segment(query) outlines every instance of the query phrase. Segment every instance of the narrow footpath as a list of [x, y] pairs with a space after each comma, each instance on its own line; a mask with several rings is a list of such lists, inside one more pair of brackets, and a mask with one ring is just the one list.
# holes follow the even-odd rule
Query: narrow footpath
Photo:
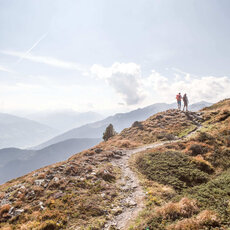
[[200, 129], [201, 129], [201, 125], [197, 123], [197, 128], [191, 132], [186, 136], [180, 139], [170, 141], [166, 141], [158, 143], [149, 144], [135, 149], [122, 151], [121, 158], [112, 160], [111, 164], [120, 168], [121, 172], [121, 179], [117, 181], [118, 184], [121, 188], [122, 198], [120, 207], [116, 207], [117, 215], [112, 220], [108, 221], [103, 229], [106, 230], [113, 229], [126, 230], [132, 220], [133, 220], [137, 217], [139, 212], [144, 208], [144, 203], [145, 193], [142, 187], [139, 182], [139, 180], [135, 172], [132, 171], [129, 165], [129, 160], [132, 155], [145, 150], [150, 149], [156, 148], [166, 144], [178, 142], [187, 138], [188, 138]]

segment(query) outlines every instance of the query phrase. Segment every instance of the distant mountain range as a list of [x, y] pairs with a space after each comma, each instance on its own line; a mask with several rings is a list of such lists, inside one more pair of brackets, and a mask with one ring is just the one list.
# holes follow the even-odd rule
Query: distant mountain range
[[62, 161], [67, 159], [74, 154], [80, 152], [93, 146], [99, 143], [102, 140], [98, 138], [80, 138], [78, 139], [69, 139], [47, 147], [43, 149], [39, 150], [26, 150], [14, 148], [8, 148], [0, 150], [0, 184], [1, 184], [9, 180], [23, 175], [34, 170], [56, 162]]
[[47, 125], [60, 131], [60, 132], [64, 132], [70, 129], [74, 128], [93, 122], [100, 120], [104, 118], [101, 114], [94, 112], [89, 111], [89, 112], [80, 113], [73, 110], [64, 110], [62, 111], [50, 112], [44, 113], [40, 113], [32, 114], [28, 116], [31, 119], [41, 123]]
[[[125, 128], [131, 126], [134, 121], [140, 121], [145, 119], [156, 113], [176, 107], [176, 104], [157, 103], [146, 107], [137, 109], [127, 113], [119, 113], [102, 120], [78, 127], [55, 137], [31, 149], [8, 148], [0, 149], [0, 183], [2, 183], [13, 178], [17, 177], [44, 166], [60, 161], [65, 160], [72, 155], [95, 145], [101, 141], [102, 135], [107, 125], [112, 123], [117, 131], [119, 132]], [[46, 137], [57, 131], [45, 125], [26, 119], [6, 114], [0, 114], [0, 132], [1, 134], [0, 139], [1, 141], [0, 146], [12, 146], [16, 147], [21, 146], [30, 146], [39, 142], [39, 140], [47, 140]], [[198, 110], [212, 104], [205, 102], [200, 102], [190, 106], [190, 110]], [[58, 117], [53, 124], [62, 118]]]
[[58, 134], [57, 130], [48, 126], [28, 119], [19, 117], [4, 113], [0, 113], [0, 148], [13, 147], [24, 148], [30, 146], [36, 145]]
[[[169, 104], [163, 103], [158, 103], [142, 108], [137, 109], [130, 112], [124, 113], [120, 113], [113, 115], [115, 116], [110, 116], [100, 121], [81, 126], [82, 127], [75, 128], [68, 131], [49, 140], [35, 147], [37, 149], [43, 148], [52, 144], [58, 143], [58, 142], [73, 138], [101, 138], [103, 133], [105, 129], [108, 124], [112, 123], [115, 129], [115, 130], [119, 132], [125, 128], [129, 127], [134, 121], [139, 121], [147, 119], [150, 116], [158, 112], [159, 112], [177, 107], [176, 103]], [[202, 102], [196, 103], [189, 106], [189, 110], [195, 111], [199, 110], [204, 107], [212, 105], [210, 103], [203, 101]]]

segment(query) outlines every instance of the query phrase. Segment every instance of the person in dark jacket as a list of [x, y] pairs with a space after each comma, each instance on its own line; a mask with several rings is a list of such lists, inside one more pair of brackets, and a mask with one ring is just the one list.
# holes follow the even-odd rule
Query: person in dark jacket
[[183, 96], [183, 101], [184, 105], [183, 110], [184, 111], [185, 107], [187, 112], [188, 110], [188, 102], [189, 104], [188, 98], [186, 94], [186, 92]]

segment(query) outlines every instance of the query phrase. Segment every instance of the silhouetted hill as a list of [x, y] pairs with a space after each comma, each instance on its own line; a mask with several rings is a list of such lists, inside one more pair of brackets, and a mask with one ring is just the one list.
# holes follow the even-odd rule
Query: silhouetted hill
[[81, 138], [83, 139], [71, 139], [60, 142], [40, 150], [26, 150], [14, 148], [0, 149], [0, 184], [6, 182], [6, 181], [23, 175], [27, 173], [50, 164], [61, 161], [65, 160], [74, 154], [83, 150], [91, 147], [99, 143], [102, 140], [100, 139]]
[[24, 148], [25, 147], [36, 145], [58, 134], [57, 130], [54, 129], [50, 127], [28, 119], [15, 116], [9, 114], [1, 113], [0, 114], [0, 148], [17, 147], [21, 148], [20, 147]]

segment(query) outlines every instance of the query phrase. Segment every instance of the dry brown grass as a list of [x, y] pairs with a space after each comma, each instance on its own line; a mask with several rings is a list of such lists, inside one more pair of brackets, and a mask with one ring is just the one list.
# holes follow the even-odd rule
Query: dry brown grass
[[195, 200], [191, 200], [185, 197], [186, 198], [182, 198], [179, 202], [175, 203], [171, 202], [168, 203], [163, 206], [156, 209], [156, 215], [158, 216], [162, 216], [163, 218], [164, 219], [175, 220], [181, 217], [191, 217], [191, 216], [199, 211], [198, 207]]
[[2, 191], [0, 194], [0, 200], [4, 198], [5, 195]]
[[215, 170], [215, 169], [212, 165], [211, 163], [204, 159], [204, 157], [200, 155], [193, 157], [193, 159], [199, 169], [210, 174], [211, 172], [212, 174]]
[[100, 148], [101, 148], [106, 151], [107, 150], [114, 150], [118, 148], [121, 149], [131, 149], [139, 146], [142, 144], [139, 142], [134, 140], [124, 139], [120, 139], [120, 137], [118, 136], [114, 136], [116, 137], [111, 138], [107, 141], [106, 142], [102, 142], [95, 147]]
[[204, 210], [195, 217], [183, 219], [184, 220], [179, 221], [175, 224], [172, 224], [170, 225], [165, 229], [170, 230], [199, 230], [204, 228], [205, 227], [218, 227], [219, 225], [219, 219], [216, 213], [212, 211], [208, 210]]
[[11, 207], [9, 204], [7, 204], [3, 205], [0, 209], [0, 218], [7, 216], [6, 215], [9, 211]]
[[9, 226], [4, 226], [6, 227], [1, 228], [1, 230], [13, 230], [13, 228]]

